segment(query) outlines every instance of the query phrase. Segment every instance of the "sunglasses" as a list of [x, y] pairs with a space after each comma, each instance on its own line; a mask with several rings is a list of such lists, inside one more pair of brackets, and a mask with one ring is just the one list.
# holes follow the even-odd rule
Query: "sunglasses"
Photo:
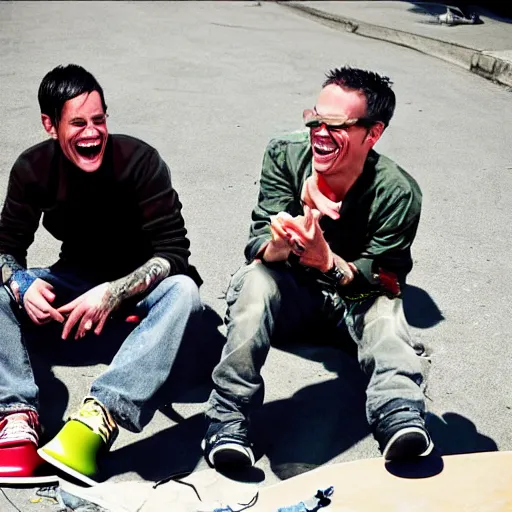
[[328, 117], [329, 116], [322, 116], [317, 113], [316, 109], [306, 109], [303, 113], [303, 118], [305, 126], [309, 128], [316, 128], [325, 125], [328, 130], [345, 130], [353, 126], [361, 126], [369, 128], [375, 124], [375, 121], [367, 118], [349, 118], [345, 115]]

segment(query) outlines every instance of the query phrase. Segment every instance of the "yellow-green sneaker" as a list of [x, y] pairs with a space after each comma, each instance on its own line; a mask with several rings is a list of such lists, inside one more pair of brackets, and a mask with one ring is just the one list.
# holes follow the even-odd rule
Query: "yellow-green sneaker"
[[46, 461], [79, 480], [89, 485], [94, 485], [98, 483], [93, 479], [98, 473], [97, 458], [100, 452], [108, 450], [118, 435], [118, 429], [117, 425], [103, 404], [93, 397], [86, 397], [78, 411], [70, 417], [64, 426], [56, 436], [44, 446], [38, 450], [38, 454]]

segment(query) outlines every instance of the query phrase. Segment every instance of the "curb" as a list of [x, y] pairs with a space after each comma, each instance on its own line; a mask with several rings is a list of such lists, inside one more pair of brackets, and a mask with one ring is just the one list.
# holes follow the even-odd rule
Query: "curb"
[[497, 81], [497, 82], [512, 88], [512, 63], [491, 55], [487, 52], [483, 51], [484, 52], [475, 52], [472, 58], [470, 70], [486, 78]]
[[443, 60], [459, 66], [469, 71], [512, 88], [512, 63], [501, 59], [487, 52], [473, 49], [465, 46], [415, 34], [405, 31], [385, 27], [330, 13], [296, 2], [277, 0], [276, 3], [282, 6], [293, 10], [298, 13], [314, 19], [327, 26], [338, 29], [342, 28], [348, 32], [362, 36], [388, 42], [416, 50], [420, 52]]

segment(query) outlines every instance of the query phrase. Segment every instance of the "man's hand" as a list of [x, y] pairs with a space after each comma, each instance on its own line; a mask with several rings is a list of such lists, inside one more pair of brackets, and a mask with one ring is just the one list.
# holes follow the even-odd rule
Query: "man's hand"
[[[132, 297], [146, 293], [151, 290], [170, 274], [171, 268], [169, 261], [161, 257], [154, 257], [126, 276], [109, 283], [104, 283], [95, 287], [74, 300], [58, 309], [61, 314], [70, 314], [63, 329], [62, 338], [66, 339], [75, 325], [79, 322], [74, 339], [82, 338], [88, 331], [93, 330], [96, 335], [100, 334], [109, 315], [114, 311], [126, 300]], [[139, 317], [133, 315], [127, 318], [128, 322], [140, 321]]]
[[263, 251], [262, 256], [265, 261], [269, 262], [286, 261], [292, 249], [291, 235], [284, 229], [282, 223], [284, 218], [292, 218], [288, 213], [282, 212], [277, 215], [271, 217], [271, 222], [270, 227], [272, 236], [272, 240], [266, 245]]
[[111, 292], [109, 283], [104, 283], [93, 288], [80, 296], [71, 302], [58, 308], [58, 312], [64, 315], [69, 315], [65, 323], [62, 334], [62, 339], [66, 339], [75, 325], [79, 322], [75, 335], [75, 340], [83, 337], [88, 331], [93, 330], [97, 336], [101, 333], [106, 321], [111, 313], [118, 307], [119, 301], [114, 299]]
[[322, 176], [315, 172], [311, 176], [305, 180], [301, 193], [301, 199], [303, 203], [313, 209], [315, 209], [335, 220], [339, 219], [339, 210], [340, 212], [342, 201], [336, 202], [334, 194], [330, 189]]
[[299, 261], [303, 265], [316, 268], [323, 272], [325, 272], [333, 266], [333, 254], [324, 237], [323, 232], [319, 224], [320, 219], [322, 215], [320, 211], [305, 205], [304, 208], [305, 215], [292, 218], [282, 218], [282, 226], [284, 229], [293, 240], [297, 240], [296, 246], [291, 250], [300, 257]]
[[63, 324], [64, 320], [63, 315], [56, 309], [51, 306], [55, 298], [52, 285], [38, 277], [28, 288], [24, 296], [23, 305], [29, 317], [35, 325], [42, 325], [54, 320]]
[[349, 284], [353, 279], [358, 270], [352, 262], [347, 262], [342, 258], [332, 252], [323, 235], [319, 222], [322, 215], [318, 210], [311, 209], [307, 206], [304, 206], [305, 215], [294, 218], [290, 217], [283, 220], [283, 228], [292, 238], [301, 241], [291, 250], [300, 257], [299, 261], [303, 265], [316, 268], [322, 272], [326, 272], [335, 265], [344, 272], [344, 277], [340, 284], [345, 285]]

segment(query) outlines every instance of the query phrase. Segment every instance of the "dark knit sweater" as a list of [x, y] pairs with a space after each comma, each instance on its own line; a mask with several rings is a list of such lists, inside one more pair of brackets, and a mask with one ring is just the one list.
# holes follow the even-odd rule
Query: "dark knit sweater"
[[124, 135], [109, 135], [102, 165], [96, 172], [88, 173], [76, 168], [63, 154], [57, 141], [49, 140], [34, 146], [22, 153], [15, 163], [10, 174], [8, 189], [0, 220], [0, 252], [11, 255], [22, 265], [26, 266], [27, 249], [32, 243], [42, 214], [44, 228], [62, 243], [60, 257], [62, 262], [100, 281], [113, 280], [128, 274], [152, 257], [160, 256], [171, 263], [171, 274], [188, 273], [189, 245], [178, 195], [172, 186], [169, 169], [156, 150], [140, 140]]

